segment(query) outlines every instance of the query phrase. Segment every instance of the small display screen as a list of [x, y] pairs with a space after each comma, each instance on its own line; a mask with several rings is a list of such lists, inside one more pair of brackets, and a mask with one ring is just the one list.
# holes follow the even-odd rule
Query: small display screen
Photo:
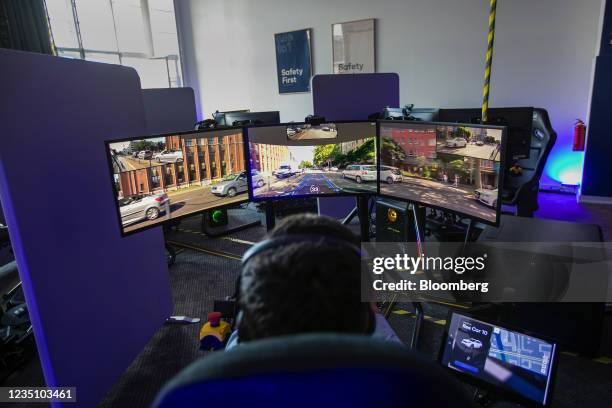
[[128, 139], [107, 142], [107, 149], [122, 232], [126, 234], [163, 223], [171, 219], [248, 200], [242, 129], [238, 128], [220, 129], [170, 135]]
[[552, 366], [556, 356], [556, 345], [552, 343], [457, 313], [452, 313], [447, 336], [443, 348], [441, 362], [444, 366], [468, 375], [542, 405], [546, 405], [549, 400], [552, 381]]
[[401, 121], [380, 122], [380, 141], [381, 145], [380, 160], [380, 193], [389, 197], [421, 203], [426, 206], [444, 209], [462, 214], [492, 224], [497, 224], [501, 205], [500, 195], [502, 148], [505, 138], [505, 127], [486, 127], [467, 125]]
[[314, 196], [377, 194], [376, 122], [336, 122], [317, 125], [292, 123], [275, 126], [246, 127], [250, 173], [250, 194], [252, 199], [256, 201]]

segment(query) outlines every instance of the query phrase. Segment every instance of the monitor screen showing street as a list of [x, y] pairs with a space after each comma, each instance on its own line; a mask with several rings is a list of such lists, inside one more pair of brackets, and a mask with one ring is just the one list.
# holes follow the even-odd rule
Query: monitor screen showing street
[[391, 197], [420, 203], [424, 205], [448, 210], [490, 223], [497, 223], [501, 203], [499, 199], [500, 189], [501, 150], [505, 136], [505, 127], [484, 127], [469, 125], [395, 121], [397, 122], [380, 122], [380, 138], [381, 142], [380, 193]]
[[107, 142], [109, 160], [112, 167], [115, 196], [123, 233], [127, 233], [164, 222], [168, 220], [209, 209], [247, 200], [247, 179], [245, 169], [242, 129], [232, 129], [194, 132]]
[[376, 143], [376, 122], [337, 122], [314, 126], [294, 123], [277, 126], [255, 127], [247, 128], [247, 138], [249, 145], [249, 162], [251, 170], [250, 194], [253, 200], [265, 200], [286, 197], [294, 197], [357, 194], [377, 194]]
[[542, 405], [547, 403], [552, 382], [552, 367], [556, 354], [556, 345], [543, 340], [459, 314], [453, 313], [448, 327], [448, 331], [440, 361], [444, 366], [519, 395], [524, 398]]

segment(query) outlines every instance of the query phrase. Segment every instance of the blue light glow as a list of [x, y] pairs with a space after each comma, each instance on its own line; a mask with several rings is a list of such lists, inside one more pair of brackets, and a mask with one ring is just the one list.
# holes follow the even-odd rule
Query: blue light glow
[[550, 156], [545, 170], [547, 176], [565, 185], [579, 185], [582, 180], [582, 176], [584, 153], [565, 150], [566, 151], [557, 151], [556, 154]]

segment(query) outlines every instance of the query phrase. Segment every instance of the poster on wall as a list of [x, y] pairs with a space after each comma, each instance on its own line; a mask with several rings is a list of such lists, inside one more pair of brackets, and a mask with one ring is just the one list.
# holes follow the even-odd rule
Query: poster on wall
[[332, 24], [333, 70], [335, 74], [358, 73], [375, 73], [375, 19], [362, 20]]
[[311, 66], [311, 29], [305, 29], [296, 31], [275, 34], [276, 57], [277, 67], [278, 86], [280, 94], [310, 92], [310, 80], [312, 75]]

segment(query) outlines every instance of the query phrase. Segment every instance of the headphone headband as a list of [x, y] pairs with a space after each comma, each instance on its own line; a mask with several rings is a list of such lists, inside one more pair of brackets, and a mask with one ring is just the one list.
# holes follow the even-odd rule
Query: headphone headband
[[243, 266], [252, 258], [256, 255], [268, 249], [280, 247], [296, 243], [310, 242], [344, 246], [351, 249], [357, 256], [361, 257], [361, 249], [355, 245], [345, 240], [333, 237], [329, 237], [321, 235], [309, 234], [284, 234], [259, 242], [247, 250], [244, 254], [241, 261]]

